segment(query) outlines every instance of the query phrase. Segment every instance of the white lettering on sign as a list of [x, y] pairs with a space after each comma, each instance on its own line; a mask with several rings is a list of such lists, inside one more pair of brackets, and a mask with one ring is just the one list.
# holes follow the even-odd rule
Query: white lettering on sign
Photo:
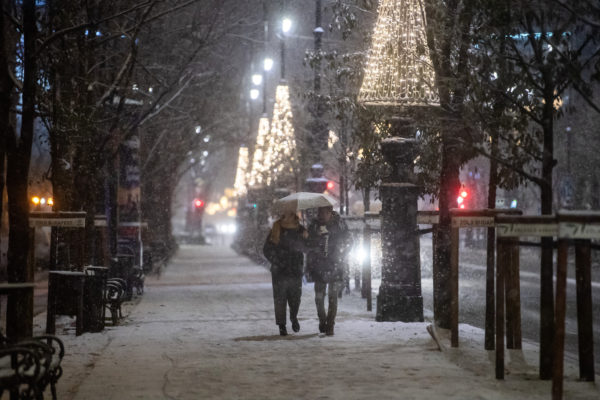
[[432, 225], [439, 224], [439, 215], [425, 215], [417, 214], [417, 224], [428, 224]]
[[66, 227], [81, 228], [85, 227], [85, 218], [29, 218], [29, 226], [33, 228], [38, 227], [50, 226], [57, 227]]
[[560, 222], [558, 229], [558, 237], [566, 239], [600, 239], [600, 224], [574, 223], [576, 222]]
[[494, 217], [482, 216], [467, 216], [463, 217], [452, 217], [452, 227], [455, 228], [484, 227], [494, 227]]
[[558, 228], [557, 224], [535, 224], [513, 223], [501, 223], [496, 225], [497, 237], [517, 237], [521, 236], [544, 237], [552, 237], [558, 235]]

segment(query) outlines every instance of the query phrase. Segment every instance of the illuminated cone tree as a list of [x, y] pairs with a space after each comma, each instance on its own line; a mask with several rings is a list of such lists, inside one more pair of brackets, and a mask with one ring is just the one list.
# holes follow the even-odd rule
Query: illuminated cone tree
[[259, 127], [252, 160], [252, 167], [249, 174], [248, 183], [250, 187], [255, 188], [265, 186], [267, 181], [269, 168], [265, 163], [265, 156], [267, 149], [267, 145], [269, 142], [269, 118], [264, 114], [259, 121]]
[[375, 107], [384, 107], [387, 112], [387, 122], [393, 137], [383, 140], [381, 144], [382, 153], [392, 168], [392, 172], [380, 186], [380, 196], [382, 200], [381, 222], [383, 254], [382, 267], [382, 280], [377, 298], [376, 320], [381, 321], [423, 321], [423, 302], [421, 288], [420, 255], [417, 221], [417, 201], [420, 189], [416, 184], [413, 164], [416, 154], [415, 128], [410, 119], [406, 118], [416, 108], [437, 103], [437, 96], [433, 86], [434, 76], [426, 44], [424, 14], [419, 0], [380, 0], [378, 15], [367, 62], [365, 74], [358, 100], [366, 106]]
[[284, 84], [278, 84], [276, 91], [276, 98], [270, 132], [266, 146], [263, 163], [267, 171], [266, 178], [266, 184], [269, 185], [276, 183], [282, 186], [289, 186], [295, 182], [297, 170], [296, 144], [294, 135], [293, 118], [289, 93], [289, 87]]
[[367, 61], [364, 79], [359, 94], [359, 102], [369, 105], [414, 106], [438, 103], [437, 91], [434, 86], [434, 73], [426, 43], [424, 14], [420, 0], [381, 0], [378, 10], [378, 16]]
[[244, 146], [239, 148], [238, 161], [235, 179], [234, 184], [235, 193], [238, 198], [245, 195], [247, 191], [247, 181], [249, 162], [249, 157], [248, 148]]

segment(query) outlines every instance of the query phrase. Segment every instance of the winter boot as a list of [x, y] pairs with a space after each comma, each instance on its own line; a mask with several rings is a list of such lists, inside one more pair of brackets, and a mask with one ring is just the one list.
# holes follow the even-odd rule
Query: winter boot
[[287, 335], [287, 331], [286, 326], [287, 325], [281, 324], [279, 326], [279, 331], [281, 336], [285, 336]]
[[295, 318], [291, 320], [292, 324], [292, 328], [294, 332], [299, 332], [300, 328], [300, 326], [299, 322], [297, 318]]
[[319, 323], [319, 332], [322, 333], [326, 333], [327, 328], [326, 321], [325, 323], [324, 321]]
[[326, 328], [326, 332], [325, 332], [327, 336], [333, 336], [334, 334], [334, 324], [332, 323], [333, 324], [328, 324]]

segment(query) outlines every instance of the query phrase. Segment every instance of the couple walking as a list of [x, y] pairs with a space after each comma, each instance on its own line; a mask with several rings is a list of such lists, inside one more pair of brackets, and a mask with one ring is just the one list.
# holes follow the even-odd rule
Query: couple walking
[[[315, 300], [319, 322], [319, 331], [330, 336], [334, 334], [334, 327], [337, 310], [338, 292], [343, 284], [346, 258], [350, 245], [350, 237], [345, 223], [331, 207], [320, 207], [316, 218], [309, 225], [308, 230], [302, 226], [296, 213], [290, 211], [286, 212], [274, 223], [263, 248], [263, 253], [271, 265], [276, 324], [279, 326], [280, 335], [287, 336], [286, 319], [286, 310], [288, 305], [293, 332], [299, 332], [300, 326], [297, 317], [301, 299], [303, 268], [303, 253], [307, 253], [307, 271], [314, 281]], [[328, 311], [325, 310], [325, 297], [327, 291], [328, 297]]]

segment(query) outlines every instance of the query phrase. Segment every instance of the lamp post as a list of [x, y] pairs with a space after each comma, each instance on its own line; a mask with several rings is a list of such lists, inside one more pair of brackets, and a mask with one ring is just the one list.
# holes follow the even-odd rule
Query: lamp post
[[323, 121], [323, 106], [319, 97], [321, 89], [321, 61], [320, 61], [322, 45], [322, 36], [324, 32], [322, 25], [322, 0], [316, 0], [315, 3], [316, 7], [315, 14], [315, 29], [313, 30], [314, 40], [314, 53], [316, 57], [314, 68], [314, 86], [313, 86], [315, 98], [312, 111], [313, 117], [313, 126], [312, 132], [313, 140], [317, 148], [317, 158], [321, 158], [319, 156], [320, 151], [326, 150], [328, 135], [328, 130], [326, 125]]
[[406, 322], [423, 321], [423, 303], [421, 285], [419, 239], [417, 223], [417, 202], [420, 189], [416, 183], [414, 168], [416, 152], [415, 126], [409, 116], [416, 110], [438, 102], [433, 86], [434, 77], [428, 54], [422, 49], [427, 49], [423, 13], [418, 0], [381, 0], [364, 78], [359, 95], [359, 101], [369, 107], [382, 107], [387, 114], [386, 121], [391, 131], [391, 137], [382, 141], [381, 150], [392, 171], [380, 186], [380, 195], [382, 200], [381, 229], [383, 247], [382, 280], [377, 299], [376, 320], [381, 321], [402, 321]]

